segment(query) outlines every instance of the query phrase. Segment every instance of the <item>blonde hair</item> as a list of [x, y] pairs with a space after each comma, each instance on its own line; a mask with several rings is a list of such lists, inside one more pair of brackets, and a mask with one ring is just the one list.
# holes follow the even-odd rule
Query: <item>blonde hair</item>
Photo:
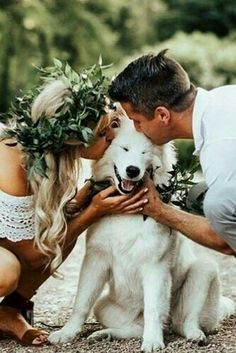
[[[62, 249], [64, 245], [67, 231], [67, 222], [65, 212], [65, 208], [68, 203], [76, 194], [76, 186], [78, 181], [79, 161], [80, 163], [78, 148], [75, 146], [81, 142], [67, 141], [64, 149], [60, 154], [49, 152], [44, 156], [47, 164], [47, 177], [43, 177], [35, 172], [29, 182], [34, 195], [35, 207], [35, 244], [39, 251], [49, 258], [48, 266], [51, 272], [55, 271], [62, 261]], [[71, 94], [70, 87], [60, 80], [54, 80], [46, 85], [40, 94], [36, 98], [31, 109], [32, 120], [36, 121], [41, 118], [46, 118], [55, 117], [58, 108], [66, 109], [66, 100]], [[24, 158], [24, 163], [27, 167], [27, 152]]]

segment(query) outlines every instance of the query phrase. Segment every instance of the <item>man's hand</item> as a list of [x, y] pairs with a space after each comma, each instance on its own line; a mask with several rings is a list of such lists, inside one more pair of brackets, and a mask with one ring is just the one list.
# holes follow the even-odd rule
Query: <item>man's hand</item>
[[153, 183], [149, 177], [145, 181], [145, 187], [148, 188], [148, 192], [144, 197], [148, 199], [148, 203], [144, 205], [142, 213], [146, 215], [151, 217], [162, 224], [167, 226], [180, 232], [185, 235], [190, 239], [202, 245], [228, 255], [233, 255], [234, 252], [229, 246], [211, 227], [207, 219], [207, 218], [200, 216], [188, 213], [177, 208], [171, 205], [164, 203], [160, 198], [158, 192], [157, 192]]
[[148, 177], [145, 180], [144, 185], [148, 190], [147, 194], [145, 196], [148, 200], [148, 201], [144, 206], [144, 208], [142, 212], [143, 214], [153, 218], [157, 221], [159, 220], [157, 216], [161, 216], [161, 210], [164, 204], [162, 200], [161, 201], [160, 196], [156, 189], [152, 180]]

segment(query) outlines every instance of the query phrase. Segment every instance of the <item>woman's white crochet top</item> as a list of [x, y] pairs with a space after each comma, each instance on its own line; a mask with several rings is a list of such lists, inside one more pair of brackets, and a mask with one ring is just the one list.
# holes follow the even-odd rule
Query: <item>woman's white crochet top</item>
[[35, 234], [35, 212], [33, 196], [14, 196], [6, 193], [0, 190], [0, 238], [6, 238], [10, 240], [15, 242], [29, 239], [33, 239]]

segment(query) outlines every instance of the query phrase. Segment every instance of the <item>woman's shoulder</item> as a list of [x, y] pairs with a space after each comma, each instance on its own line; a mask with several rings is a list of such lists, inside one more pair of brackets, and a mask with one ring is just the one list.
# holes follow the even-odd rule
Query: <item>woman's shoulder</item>
[[0, 141], [0, 189], [10, 194], [17, 196], [22, 196], [27, 193], [27, 174], [22, 166], [22, 162], [23, 154], [18, 145], [16, 140], [12, 139], [8, 139]]

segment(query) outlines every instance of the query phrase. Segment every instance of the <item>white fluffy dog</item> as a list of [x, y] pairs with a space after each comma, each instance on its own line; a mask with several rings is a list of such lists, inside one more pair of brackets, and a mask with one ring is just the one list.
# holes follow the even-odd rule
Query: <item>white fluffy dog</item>
[[[147, 353], [152, 352], [156, 349], [164, 348], [163, 329], [168, 317], [171, 317], [173, 328], [188, 339], [201, 340], [205, 338], [205, 333], [213, 331], [217, 326], [220, 320], [233, 312], [233, 304], [229, 299], [221, 297], [219, 280], [216, 263], [200, 259], [195, 256], [192, 249], [192, 242], [185, 237], [149, 218], [145, 218], [140, 214], [134, 215], [112, 215], [104, 217], [88, 229], [86, 237], [86, 254], [82, 266], [77, 295], [71, 318], [62, 329], [51, 334], [48, 339], [52, 343], [64, 343], [72, 340], [82, 331], [83, 325], [92, 307], [95, 302], [94, 312], [97, 319], [105, 328], [92, 334], [92, 338], [106, 337], [125, 338], [143, 337], [141, 350]], [[154, 146], [149, 139], [134, 129], [133, 123], [123, 115], [120, 126], [116, 129], [116, 136], [100, 161], [96, 162], [93, 166], [93, 176], [96, 181], [112, 178], [118, 190], [123, 194], [131, 191], [139, 184], [148, 168], [152, 166], [154, 172], [153, 177], [156, 184], [166, 184], [169, 178], [168, 172], [175, 162], [175, 154], [170, 143], [160, 147]], [[104, 287], [105, 283], [109, 283], [109, 293], [98, 299]]]

